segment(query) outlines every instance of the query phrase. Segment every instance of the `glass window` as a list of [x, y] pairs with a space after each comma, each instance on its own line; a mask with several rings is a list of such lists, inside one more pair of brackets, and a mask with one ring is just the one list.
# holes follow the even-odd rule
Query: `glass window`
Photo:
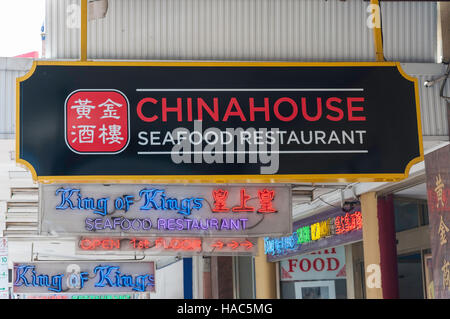
[[398, 266], [399, 288], [399, 295], [400, 299], [423, 299], [424, 297], [423, 293], [422, 270], [422, 263], [420, 251], [416, 253], [400, 256], [398, 256]]
[[280, 298], [283, 299], [296, 299], [295, 288], [295, 282], [293, 281], [280, 281]]
[[236, 297], [240, 299], [255, 299], [255, 290], [254, 267], [254, 258], [250, 256], [237, 256], [234, 258], [235, 276], [235, 288], [237, 286]]
[[414, 228], [419, 226], [419, 207], [418, 203], [414, 201], [394, 200], [395, 224], [395, 228], [396, 232], [398, 232]]
[[421, 213], [422, 211], [421, 218], [421, 226], [427, 225], [429, 224], [428, 207], [427, 203], [423, 203], [422, 205], [421, 203]]

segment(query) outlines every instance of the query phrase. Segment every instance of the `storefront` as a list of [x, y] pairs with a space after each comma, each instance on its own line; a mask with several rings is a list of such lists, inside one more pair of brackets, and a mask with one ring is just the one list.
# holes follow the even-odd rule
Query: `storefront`
[[429, 227], [428, 208], [425, 188], [425, 184], [421, 184], [412, 188], [394, 193], [393, 197], [395, 217], [395, 225], [397, 244], [397, 264], [398, 274], [399, 298], [404, 299], [422, 299], [431, 298], [430, 291], [430, 286], [431, 282], [429, 276], [430, 269], [429, 260], [431, 256], [430, 233]]
[[[376, 47], [377, 62], [371, 62], [372, 47], [365, 44], [369, 51], [355, 58], [334, 51], [319, 61], [342, 61], [301, 63], [296, 61], [315, 61], [327, 51], [313, 42], [295, 42], [318, 51], [307, 57], [298, 52], [290, 57], [291, 62], [267, 62], [286, 60], [284, 45], [274, 47], [250, 58], [240, 49], [247, 48], [249, 33], [242, 28], [243, 41], [232, 54], [225, 50], [205, 47], [195, 54], [178, 56], [176, 61], [128, 61], [137, 54], [123, 42], [124, 55], [114, 55], [114, 48], [96, 50], [132, 30], [120, 25], [121, 32], [90, 43], [88, 58], [86, 22], [81, 29], [80, 61], [73, 61], [74, 56], [59, 55], [57, 47], [79, 32], [70, 35], [47, 37], [55, 48], [48, 60], [35, 61], [29, 73], [17, 80], [16, 162], [26, 166], [35, 181], [43, 186], [39, 195], [39, 234], [42, 245], [27, 241], [32, 250], [19, 256], [38, 269], [39, 262], [69, 260], [74, 256], [82, 260], [132, 258], [136, 264], [154, 262], [155, 289], [144, 293], [147, 298], [386, 298], [379, 276], [386, 275], [384, 247], [380, 247], [385, 223], [378, 223], [377, 196], [393, 195], [396, 217], [397, 251], [386, 258], [398, 261], [400, 296], [421, 290], [423, 297], [431, 282], [426, 267], [431, 246], [426, 240], [427, 216], [423, 203], [402, 202], [404, 194], [373, 188], [355, 192], [355, 199], [361, 200], [361, 206], [342, 209], [338, 203], [353, 196], [342, 196], [331, 202], [337, 209], [318, 209], [298, 218], [291, 204], [292, 196], [279, 189], [305, 183], [316, 184], [332, 182], [371, 184], [369, 182], [391, 183], [407, 178], [413, 165], [423, 161], [421, 114], [429, 118], [435, 105], [419, 104], [419, 88], [423, 82], [397, 62], [382, 62], [378, 57], [383, 48]], [[248, 11], [244, 2], [226, 3], [245, 16], [225, 14], [241, 20], [227, 23], [218, 29], [214, 18], [210, 27], [182, 27], [196, 41], [173, 41], [193, 46], [204, 35], [195, 34], [196, 30], [209, 30], [218, 43], [225, 39], [221, 31], [245, 21], [256, 27], [266, 18], [282, 35], [287, 30], [297, 30], [298, 26], [281, 24], [270, 15], [258, 14], [268, 3], [253, 3], [255, 11]], [[321, 2], [319, 12], [329, 12], [335, 21], [348, 21], [338, 8], [349, 5], [362, 23], [354, 40], [357, 52], [373, 32], [365, 23], [368, 11], [364, 3]], [[180, 25], [172, 26], [168, 21], [196, 21], [202, 13], [188, 3], [189, 10], [163, 10], [155, 39], [166, 43], [179, 38]], [[105, 19], [88, 22], [90, 30], [108, 30], [116, 21], [107, 20], [126, 11], [132, 17], [153, 16], [155, 6], [114, 0]], [[307, 18], [310, 11], [279, 3], [271, 3], [283, 21], [320, 21], [319, 15], [313, 19], [287, 19], [292, 14]], [[81, 299], [137, 296], [132, 293], [86, 291], [78, 295], [60, 293], [55, 296]], [[56, 253], [57, 258], [43, 254], [56, 240], [68, 240]], [[17, 292], [20, 297], [54, 297], [54, 292]], [[34, 278], [13, 270], [18, 276], [17, 287], [26, 287]], [[410, 279], [418, 276], [420, 263], [423, 285], [412, 290]], [[334, 30], [309, 25], [326, 39]], [[57, 274], [42, 272], [41, 282], [58, 274], [71, 275], [63, 269]], [[223, 2], [211, 1], [212, 10], [222, 14]], [[326, 42], [331, 49], [349, 45], [351, 40], [337, 43]], [[400, 28], [406, 33], [423, 34], [409, 31], [411, 26], [406, 24]], [[203, 52], [212, 52], [207, 61], [190, 61], [205, 58]], [[434, 23], [420, 23], [420, 27], [436, 28]], [[48, 1], [50, 9], [59, 8], [59, 3]], [[384, 30], [386, 38], [398, 31]], [[94, 51], [104, 51], [106, 55], [92, 56]], [[276, 287], [269, 284], [276, 272]], [[245, 15], [249, 12], [256, 12], [255, 19]], [[12, 247], [15, 251], [22, 243], [14, 242]], [[412, 61], [430, 60], [413, 56]], [[170, 53], [160, 60], [174, 59]], [[391, 61], [404, 61], [402, 57], [393, 57]], [[156, 54], [149, 54], [145, 59], [155, 59]], [[184, 46], [178, 52], [192, 52]], [[214, 187], [205, 191], [200, 188], [206, 185]], [[74, 276], [71, 286], [79, 287]], [[123, 12], [121, 5], [132, 6]], [[447, 265], [441, 257], [440, 267]], [[146, 275], [137, 271], [134, 276]]]
[[220, 298], [221, 294], [229, 298], [255, 298], [252, 257], [257, 254], [258, 246], [257, 237], [270, 232], [281, 234], [291, 231], [291, 186], [281, 184], [223, 185], [191, 185], [187, 187], [178, 185], [148, 184], [53, 184], [40, 186], [39, 196], [40, 200], [39, 231], [41, 236], [53, 236], [56, 243], [62, 238], [67, 238], [65, 256], [75, 255], [76, 260], [70, 262], [58, 261], [59, 267], [48, 268], [52, 263], [51, 258], [42, 254], [15, 264], [11, 277], [14, 298], [44, 298], [55, 299], [58, 294], [63, 299], [141, 299], [171, 297], [190, 299], [201, 289], [203, 298]]

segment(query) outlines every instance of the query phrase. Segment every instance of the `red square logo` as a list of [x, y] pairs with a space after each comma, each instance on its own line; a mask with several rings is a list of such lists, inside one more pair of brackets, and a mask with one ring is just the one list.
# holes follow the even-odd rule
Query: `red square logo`
[[85, 154], [115, 154], [124, 150], [128, 144], [129, 140], [129, 104], [128, 100], [124, 94], [117, 90], [76, 90], [67, 97], [65, 104], [65, 135], [66, 143], [70, 149], [76, 153]]

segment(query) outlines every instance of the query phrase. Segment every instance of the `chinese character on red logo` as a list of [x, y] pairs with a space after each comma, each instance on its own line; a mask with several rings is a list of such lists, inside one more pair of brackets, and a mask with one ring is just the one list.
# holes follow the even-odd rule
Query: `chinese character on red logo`
[[129, 104], [127, 98], [120, 92], [116, 90], [78, 90], [71, 93], [67, 99], [65, 105], [65, 136], [68, 147], [76, 153], [99, 154], [119, 153], [127, 146], [129, 138]]

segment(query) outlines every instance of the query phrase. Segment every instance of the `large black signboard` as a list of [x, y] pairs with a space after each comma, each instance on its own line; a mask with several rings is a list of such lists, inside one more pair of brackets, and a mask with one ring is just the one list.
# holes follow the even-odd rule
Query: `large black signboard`
[[354, 180], [365, 181], [398, 180], [406, 177], [411, 165], [423, 159], [417, 81], [404, 74], [397, 63], [160, 63], [60, 62], [37, 61], [27, 76], [18, 79], [17, 159], [28, 166], [36, 179], [43, 181], [74, 180], [143, 180], [174, 182], [246, 182]]

